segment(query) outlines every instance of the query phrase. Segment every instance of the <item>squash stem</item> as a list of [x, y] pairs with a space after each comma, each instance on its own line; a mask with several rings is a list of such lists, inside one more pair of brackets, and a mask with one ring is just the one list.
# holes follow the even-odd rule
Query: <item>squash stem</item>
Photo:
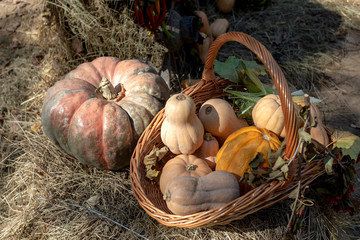
[[197, 166], [192, 164], [188, 164], [186, 167], [186, 168], [188, 171], [192, 171], [196, 170]]

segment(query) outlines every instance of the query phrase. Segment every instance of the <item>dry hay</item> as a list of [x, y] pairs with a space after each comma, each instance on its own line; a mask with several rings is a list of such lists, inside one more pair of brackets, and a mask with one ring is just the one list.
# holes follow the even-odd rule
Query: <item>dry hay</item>
[[152, 35], [149, 36], [148, 32], [134, 23], [133, 12], [127, 8], [127, 1], [103, 1], [99, 0], [83, 1], [61, 0], [47, 0], [47, 2], [53, 17], [55, 17], [55, 21], [61, 42], [67, 47], [67, 57], [72, 60], [79, 59], [88, 61], [100, 56], [112, 56], [124, 59], [138, 58], [148, 61], [156, 68], [160, 67], [162, 63], [162, 54], [166, 51], [163, 46], [155, 42]]
[[[132, 193], [128, 168], [121, 171], [105, 171], [89, 168], [81, 164], [53, 145], [41, 131], [40, 118], [42, 100], [47, 89], [65, 73], [81, 62], [99, 55], [106, 55], [112, 51], [120, 56], [118, 45], [97, 47], [86, 45], [87, 52], [75, 54], [66, 41], [59, 40], [65, 36], [47, 17], [44, 21], [44, 30], [35, 42], [24, 47], [30, 51], [24, 57], [15, 59], [1, 71], [0, 78], [1, 89], [0, 114], [0, 147], [1, 151], [0, 170], [0, 239], [140, 239], [144, 238], [155, 239], [280, 239], [284, 234], [291, 212], [289, 206], [293, 200], [288, 200], [227, 225], [210, 228], [182, 229], [166, 227], [149, 217], [140, 207]], [[312, 24], [300, 16], [310, 29], [306, 35], [305, 28], [298, 29], [297, 36], [282, 39], [281, 44], [274, 44], [267, 36], [276, 36], [275, 32], [283, 29], [271, 24], [280, 13], [285, 14], [284, 8], [292, 8], [294, 15], [310, 11], [323, 11], [329, 14], [331, 6], [335, 11], [347, 9], [354, 17], [354, 11], [350, 8], [339, 8], [331, 3], [340, 3], [333, 1], [306, 2], [302, 1], [273, 1], [271, 10], [248, 13], [234, 13], [233, 17], [229, 16], [233, 30], [242, 30], [256, 37], [273, 52], [280, 52], [282, 56], [280, 62], [291, 84], [297, 88], [311, 88], [316, 85], [317, 78], [321, 78], [321, 65], [313, 64], [315, 60], [326, 59], [322, 64], [327, 64], [334, 60], [333, 51], [338, 51], [337, 46], [326, 45], [296, 48], [290, 43], [297, 39], [301, 43], [321, 33], [334, 41], [343, 35], [335, 35], [336, 30], [357, 23], [353, 21], [347, 23], [344, 19], [335, 19], [335, 23], [316, 21]], [[344, 229], [353, 227], [359, 224], [357, 218], [343, 217], [337, 218], [324, 209], [313, 207], [306, 210], [302, 229], [293, 237], [297, 239], [332, 239]], [[227, 44], [221, 51], [219, 59], [245, 51], [234, 44]], [[85, 24], [72, 29], [79, 37]], [[209, 5], [210, 18], [214, 18], [216, 11]], [[125, 57], [131, 55], [135, 51], [124, 50]], [[326, 2], [329, 10], [318, 3]], [[290, 30], [294, 31], [294, 25], [289, 24]], [[65, 0], [60, 0], [56, 4], [65, 3]], [[283, 18], [297, 19], [286, 15]], [[282, 10], [280, 2], [285, 4]], [[115, 33], [103, 31], [110, 35]], [[143, 57], [148, 53], [144, 50]], [[302, 79], [307, 79], [306, 85]], [[156, 60], [157, 65], [162, 62]]]

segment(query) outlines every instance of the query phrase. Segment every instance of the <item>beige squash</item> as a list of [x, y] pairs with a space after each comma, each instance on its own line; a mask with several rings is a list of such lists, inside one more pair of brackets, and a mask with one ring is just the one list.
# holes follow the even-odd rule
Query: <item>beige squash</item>
[[172, 179], [168, 184], [165, 191], [164, 198], [168, 207], [174, 214], [181, 215], [187, 215], [220, 207], [239, 197], [240, 195], [239, 184], [235, 176], [228, 172], [221, 170], [217, 171], [214, 171], [202, 177], [180, 176]]
[[208, 18], [205, 12], [201, 11], [195, 11], [195, 14], [200, 18], [201, 22], [201, 26], [199, 30], [201, 33], [208, 34], [208, 33], [210, 29]]
[[165, 107], [165, 118], [161, 126], [161, 139], [165, 145], [169, 148], [172, 153], [179, 154], [191, 154], [202, 145], [203, 141], [204, 132], [204, 128], [200, 120], [197, 116], [195, 110], [195, 104], [192, 98], [185, 94], [180, 93], [174, 95], [167, 100]]
[[217, 98], [213, 98], [206, 101], [200, 108], [198, 115], [206, 131], [210, 133], [218, 139], [220, 145], [225, 141], [228, 136], [237, 130], [244, 127], [248, 126], [247, 122], [243, 119], [238, 119], [233, 109], [229, 103], [225, 100]]
[[230, 13], [233, 9], [235, 5], [235, 0], [217, 0], [216, 3], [217, 8], [222, 12], [225, 13]]
[[212, 24], [211, 22], [210, 28], [210, 32], [211, 36], [215, 39], [219, 36], [227, 32], [228, 26], [229, 28], [229, 23], [227, 19], [223, 18], [218, 18], [220, 19], [216, 19]]
[[[275, 133], [279, 136], [283, 138], [286, 136], [284, 121], [284, 116], [282, 111], [280, 99], [278, 95], [273, 94], [269, 94], [261, 98], [256, 104], [252, 112], [252, 116], [255, 126], [259, 128], [264, 128], [271, 131]], [[303, 123], [297, 114], [297, 122], [299, 128]], [[295, 104], [295, 111], [298, 112], [300, 108]]]

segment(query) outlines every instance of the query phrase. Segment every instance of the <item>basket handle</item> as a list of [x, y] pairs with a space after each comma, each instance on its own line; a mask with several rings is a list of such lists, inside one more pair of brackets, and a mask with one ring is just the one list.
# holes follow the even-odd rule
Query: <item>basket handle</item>
[[298, 142], [298, 135], [296, 119], [296, 113], [294, 109], [294, 105], [288, 86], [286, 79], [281, 69], [269, 51], [258, 41], [252, 37], [244, 33], [238, 32], [228, 32], [218, 37], [212, 44], [209, 49], [206, 59], [204, 69], [202, 75], [202, 80], [206, 82], [211, 81], [217, 86], [217, 81], [215, 77], [214, 65], [217, 54], [221, 46], [225, 43], [231, 41], [239, 42], [251, 50], [262, 62], [268, 71], [278, 92], [284, 117], [285, 128], [287, 141], [285, 152], [285, 158], [290, 159], [293, 155], [295, 153]]

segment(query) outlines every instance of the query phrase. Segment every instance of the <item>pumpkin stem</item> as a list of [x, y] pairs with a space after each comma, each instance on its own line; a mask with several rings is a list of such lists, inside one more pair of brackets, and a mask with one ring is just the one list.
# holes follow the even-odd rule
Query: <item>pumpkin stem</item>
[[212, 134], [210, 132], [206, 132], [204, 135], [204, 140], [209, 141], [211, 141], [213, 138]]
[[100, 92], [105, 99], [110, 100], [115, 98], [116, 96], [116, 92], [114, 87], [109, 80], [105, 77], [103, 77], [98, 87], [95, 91], [96, 92]]
[[192, 171], [196, 170], [197, 166], [198, 165], [188, 164], [186, 167], [186, 168], [188, 171]]
[[109, 100], [113, 100], [118, 101], [122, 99], [125, 95], [125, 90], [123, 84], [120, 83], [120, 91], [117, 92], [113, 85], [112, 84], [106, 77], [103, 77], [100, 83], [98, 88], [94, 91], [96, 92], [100, 92], [105, 99]]
[[268, 135], [264, 134], [263, 135], [262, 137], [264, 137], [262, 138], [268, 141], [270, 141], [270, 139]]

